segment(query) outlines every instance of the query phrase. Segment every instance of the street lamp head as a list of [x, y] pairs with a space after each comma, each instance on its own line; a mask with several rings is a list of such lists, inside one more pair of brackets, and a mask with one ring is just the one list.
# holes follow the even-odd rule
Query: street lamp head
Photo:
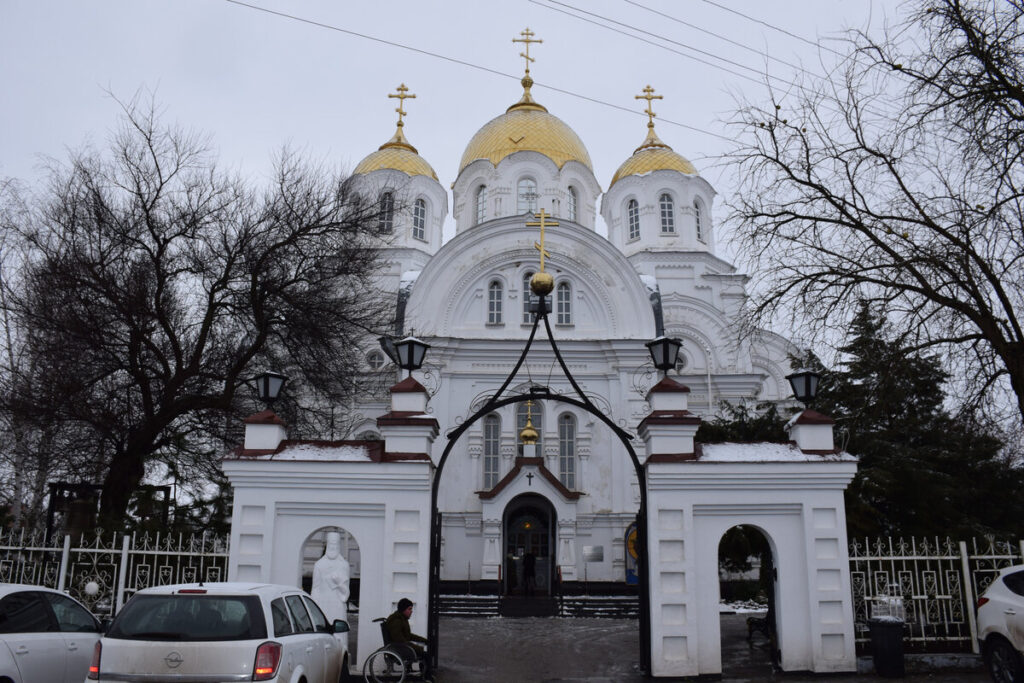
[[682, 341], [678, 338], [672, 338], [661, 336], [645, 344], [649, 351], [654, 365], [657, 369], [666, 372], [676, 366], [680, 349], [682, 345]]
[[786, 379], [790, 382], [794, 395], [798, 401], [808, 406], [815, 398], [820, 378], [819, 374], [806, 368], [802, 368], [787, 376]]
[[254, 377], [258, 396], [269, 407], [272, 402], [277, 399], [288, 378], [282, 374], [271, 371], [266, 371]]
[[398, 358], [398, 365], [402, 368], [409, 371], [418, 370], [423, 364], [426, 352], [430, 347], [430, 345], [414, 337], [410, 336], [395, 343], [395, 348]]

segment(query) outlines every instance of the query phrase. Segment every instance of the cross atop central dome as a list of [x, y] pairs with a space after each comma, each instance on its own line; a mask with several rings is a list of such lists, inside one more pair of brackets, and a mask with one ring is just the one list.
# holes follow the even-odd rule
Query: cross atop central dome
[[512, 41], [525, 43], [526, 51], [519, 54], [526, 59], [525, 75], [521, 81], [524, 91], [520, 100], [508, 108], [506, 112], [487, 123], [473, 136], [466, 148], [460, 163], [459, 172], [478, 159], [486, 159], [496, 166], [502, 160], [518, 151], [535, 151], [549, 158], [560, 168], [570, 161], [580, 162], [593, 173], [591, 158], [581, 140], [569, 126], [548, 112], [546, 108], [533, 99], [530, 90], [534, 82], [530, 75], [529, 64], [534, 60], [529, 55], [529, 44], [543, 42], [533, 38], [535, 34], [528, 28]]

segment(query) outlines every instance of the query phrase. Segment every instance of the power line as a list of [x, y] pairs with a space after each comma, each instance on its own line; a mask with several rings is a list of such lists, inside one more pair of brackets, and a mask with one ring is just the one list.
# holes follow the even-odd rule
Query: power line
[[[286, 19], [353, 36], [420, 54], [517, 81], [521, 80], [520, 76], [512, 74], [401, 43], [385, 39], [275, 10], [250, 4], [241, 0], [224, 0], [226, 2]], [[623, 111], [634, 115], [647, 116], [643, 112], [568, 90], [536, 81], [533, 87], [541, 87], [582, 100]], [[658, 121], [721, 139], [732, 143], [732, 138], [691, 125], [659, 117]]]
[[757, 19], [737, 10], [723, 5], [713, 0], [701, 0], [704, 2], [713, 6], [744, 18], [752, 22], [757, 23], [818, 48], [826, 50], [841, 57], [846, 56], [840, 52], [826, 46], [819, 42], [813, 41], [762, 20]]

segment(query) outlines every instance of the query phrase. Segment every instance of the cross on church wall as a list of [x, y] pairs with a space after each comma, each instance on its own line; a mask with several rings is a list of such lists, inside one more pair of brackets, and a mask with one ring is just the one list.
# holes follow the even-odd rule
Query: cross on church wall
[[532, 486], [532, 479], [534, 476], [532, 472], [528, 473], [527, 473], [526, 477], [528, 480], [528, 486]]

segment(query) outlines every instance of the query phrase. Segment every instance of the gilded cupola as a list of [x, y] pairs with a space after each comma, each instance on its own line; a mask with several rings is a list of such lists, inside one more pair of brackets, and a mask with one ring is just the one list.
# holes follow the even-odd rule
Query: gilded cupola
[[388, 169], [400, 171], [410, 176], [421, 175], [438, 180], [437, 174], [427, 161], [420, 156], [416, 148], [409, 143], [403, 132], [404, 125], [403, 118], [406, 113], [403, 108], [405, 99], [415, 98], [416, 94], [408, 94], [408, 89], [403, 82], [397, 89], [397, 94], [389, 94], [388, 97], [399, 99], [399, 105], [395, 110], [399, 115], [396, 131], [392, 138], [380, 146], [378, 150], [365, 157], [354, 169], [353, 174], [367, 174], [377, 170]]
[[662, 99], [662, 95], [654, 95], [654, 89], [648, 84], [644, 89], [644, 94], [635, 98], [647, 100], [648, 132], [645, 140], [626, 161], [622, 163], [611, 180], [609, 190], [621, 178], [634, 175], [641, 175], [660, 170], [672, 170], [689, 175], [698, 175], [697, 170], [689, 160], [674, 151], [657, 136], [654, 129], [654, 119], [655, 115], [650, 104], [655, 99]]

